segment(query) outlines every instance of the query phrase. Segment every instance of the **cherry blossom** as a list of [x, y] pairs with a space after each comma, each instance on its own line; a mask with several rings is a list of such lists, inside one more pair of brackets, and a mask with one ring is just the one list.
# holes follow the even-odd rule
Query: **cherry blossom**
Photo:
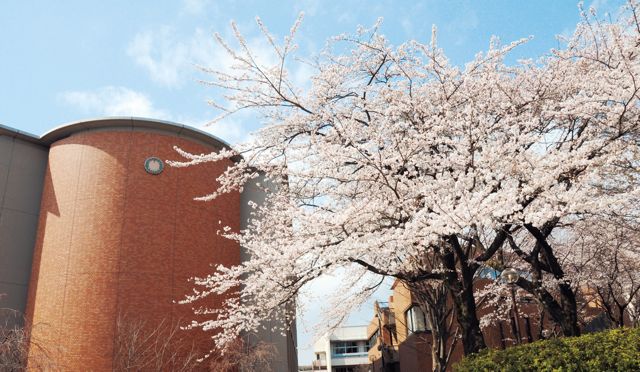
[[[275, 318], [284, 326], [294, 319], [296, 297], [313, 280], [327, 273], [344, 272], [344, 292], [332, 294], [330, 317], [341, 319], [350, 309], [364, 302], [386, 276], [413, 283], [431, 279], [443, 283], [453, 296], [465, 354], [485, 347], [476, 310], [473, 282], [479, 269], [488, 266], [498, 253], [507, 255], [515, 266], [531, 274], [516, 282], [546, 309], [565, 335], [578, 335], [578, 275], [568, 239], [575, 239], [576, 223], [587, 220], [602, 223], [624, 211], [626, 220], [637, 223], [640, 108], [640, 29], [636, 2], [629, 2], [616, 22], [605, 21], [587, 13], [565, 45], [538, 59], [505, 64], [505, 56], [528, 39], [503, 44], [495, 37], [488, 48], [462, 67], [451, 64], [437, 44], [435, 26], [430, 44], [410, 41], [394, 47], [380, 32], [381, 23], [333, 38], [322, 53], [307, 61], [297, 60], [295, 38], [301, 16], [281, 43], [257, 20], [273, 50], [275, 63], [259, 63], [235, 24], [235, 45], [216, 37], [236, 63], [231, 71], [206, 70], [210, 86], [225, 93], [224, 101], [212, 103], [224, 117], [246, 109], [258, 114], [266, 124], [245, 144], [218, 153], [193, 155], [177, 149], [183, 160], [169, 163], [175, 166], [190, 166], [234, 157], [239, 160], [218, 178], [221, 187], [199, 198], [208, 201], [223, 193], [241, 191], [249, 183], [266, 192], [265, 203], [249, 203], [253, 211], [246, 230], [221, 232], [243, 246], [252, 258], [235, 267], [217, 266], [209, 276], [195, 279], [196, 289], [186, 302], [201, 303], [209, 294], [231, 294], [223, 309], [203, 309], [211, 318], [193, 326], [216, 331], [213, 337], [219, 347]], [[308, 87], [296, 87], [291, 78], [294, 64], [305, 63], [315, 70]], [[610, 250], [606, 243], [597, 248], [606, 256]]]

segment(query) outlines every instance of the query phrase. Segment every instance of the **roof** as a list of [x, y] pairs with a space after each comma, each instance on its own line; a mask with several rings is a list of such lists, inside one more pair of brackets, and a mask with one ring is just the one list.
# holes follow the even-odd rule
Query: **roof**
[[367, 328], [366, 324], [361, 326], [345, 326], [337, 328], [330, 334], [330, 340], [335, 341], [347, 341], [364, 340], [368, 339], [367, 334]]
[[178, 137], [184, 137], [202, 142], [208, 145], [218, 148], [230, 148], [230, 145], [221, 139], [211, 134], [193, 127], [173, 122], [148, 118], [128, 117], [107, 117], [103, 118], [90, 119], [68, 123], [60, 126], [46, 133], [39, 137], [33, 134], [25, 132], [6, 126], [0, 124], [0, 135], [5, 135], [48, 147], [55, 142], [76, 133], [85, 131], [94, 130], [113, 129], [138, 131], [153, 130], [158, 130], [164, 132], [171, 133]]
[[326, 347], [333, 341], [355, 341], [368, 340], [367, 329], [367, 325], [360, 325], [356, 326], [345, 326], [339, 327], [330, 332], [325, 334], [315, 341], [313, 346], [314, 352], [321, 352], [326, 351]]
[[16, 138], [29, 142], [42, 145], [39, 137], [33, 134], [15, 129], [4, 125], [0, 124], [0, 135], [9, 136], [7, 137]]

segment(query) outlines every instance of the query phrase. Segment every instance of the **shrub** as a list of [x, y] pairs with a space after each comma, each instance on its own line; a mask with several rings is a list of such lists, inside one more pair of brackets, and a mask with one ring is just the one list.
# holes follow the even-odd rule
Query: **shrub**
[[50, 345], [35, 337], [32, 333], [33, 327], [24, 327], [21, 325], [27, 323], [22, 314], [15, 310], [3, 308], [0, 308], [0, 318], [2, 321], [0, 324], [0, 372], [44, 371], [51, 372], [64, 370], [57, 362], [62, 352], [54, 345]]
[[635, 371], [640, 371], [640, 328], [623, 328], [584, 335], [579, 337], [563, 338], [539, 341], [502, 350], [485, 350], [477, 354], [465, 358], [453, 367], [457, 372], [474, 371]]

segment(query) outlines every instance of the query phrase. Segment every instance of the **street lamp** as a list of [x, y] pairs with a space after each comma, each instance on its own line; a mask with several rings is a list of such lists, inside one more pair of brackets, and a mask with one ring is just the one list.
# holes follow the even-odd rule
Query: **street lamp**
[[517, 282], [520, 277], [519, 273], [515, 269], [511, 268], [506, 268], [508, 269], [503, 270], [501, 274], [501, 278], [509, 285], [513, 285]]
[[517, 345], [521, 343], [521, 336], [518, 311], [517, 306], [515, 294], [515, 285], [519, 279], [520, 275], [516, 269], [512, 268], [508, 268], [503, 270], [501, 274], [501, 278], [509, 285], [511, 291], [512, 301], [512, 310], [514, 314], [515, 322], [515, 333]]

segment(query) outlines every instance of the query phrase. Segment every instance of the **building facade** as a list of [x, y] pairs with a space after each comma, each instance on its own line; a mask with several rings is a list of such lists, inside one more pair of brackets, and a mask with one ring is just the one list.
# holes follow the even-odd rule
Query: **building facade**
[[430, 339], [429, 335], [430, 327], [429, 323], [417, 304], [410, 290], [400, 282], [396, 280], [392, 286], [392, 295], [387, 302], [375, 302], [374, 307], [374, 315], [367, 329], [367, 333], [371, 347], [368, 356], [372, 371], [391, 371], [395, 372], [404, 371], [431, 371]]
[[312, 364], [312, 371], [341, 372], [361, 372], [368, 371], [368, 356], [369, 346], [367, 340], [367, 326], [347, 326], [335, 329], [333, 332], [326, 334], [314, 343], [314, 351], [315, 359]]
[[[367, 328], [368, 342], [370, 347], [368, 355], [371, 372], [426, 372], [433, 371], [431, 350], [432, 340], [431, 327], [428, 316], [421, 309], [418, 297], [403, 283], [397, 279], [392, 286], [392, 294], [387, 302], [375, 302], [374, 307], [374, 315]], [[488, 348], [501, 349], [520, 343], [527, 343], [540, 339], [541, 321], [547, 329], [549, 325], [549, 316], [540, 312], [540, 308], [528, 294], [521, 292], [517, 297], [517, 308], [520, 316], [514, 317], [510, 311], [507, 320], [497, 320], [482, 330]], [[453, 338], [457, 324], [455, 317], [448, 316], [445, 323], [453, 325], [446, 343], [448, 348], [453, 345], [447, 370], [451, 370], [453, 365], [463, 357], [463, 351], [461, 343]], [[491, 278], [478, 278], [473, 285], [478, 290], [496, 278], [495, 274]], [[480, 303], [477, 311], [480, 317], [494, 310], [491, 306]], [[453, 303], [449, 297], [446, 307], [452, 307]], [[517, 341], [518, 332], [521, 340]]]
[[[0, 293], [6, 294], [0, 300], [0, 307], [14, 309], [25, 314], [34, 336], [42, 343], [57, 345], [65, 370], [111, 370], [117, 353], [116, 340], [122, 337], [119, 325], [123, 319], [141, 320], [148, 324], [188, 324], [194, 317], [192, 306], [177, 304], [193, 288], [188, 278], [207, 275], [214, 264], [233, 265], [246, 258], [238, 244], [218, 236], [219, 221], [237, 231], [248, 200], [256, 197], [257, 191], [226, 194], [212, 202], [196, 202], [192, 198], [210, 193], [217, 187], [216, 179], [229, 165], [228, 160], [204, 164], [198, 167], [178, 168], [164, 167], [164, 160], [178, 158], [174, 145], [193, 153], [207, 153], [226, 147], [224, 142], [204, 132], [182, 125], [154, 120], [131, 118], [114, 118], [79, 122], [63, 126], [38, 137], [7, 127], [0, 128]], [[261, 338], [276, 345], [279, 353], [273, 365], [276, 371], [296, 370], [294, 329], [286, 336], [262, 332]], [[210, 335], [194, 330], [182, 333], [202, 355], [211, 347]], [[207, 306], [220, 307], [224, 297], [211, 297]]]

